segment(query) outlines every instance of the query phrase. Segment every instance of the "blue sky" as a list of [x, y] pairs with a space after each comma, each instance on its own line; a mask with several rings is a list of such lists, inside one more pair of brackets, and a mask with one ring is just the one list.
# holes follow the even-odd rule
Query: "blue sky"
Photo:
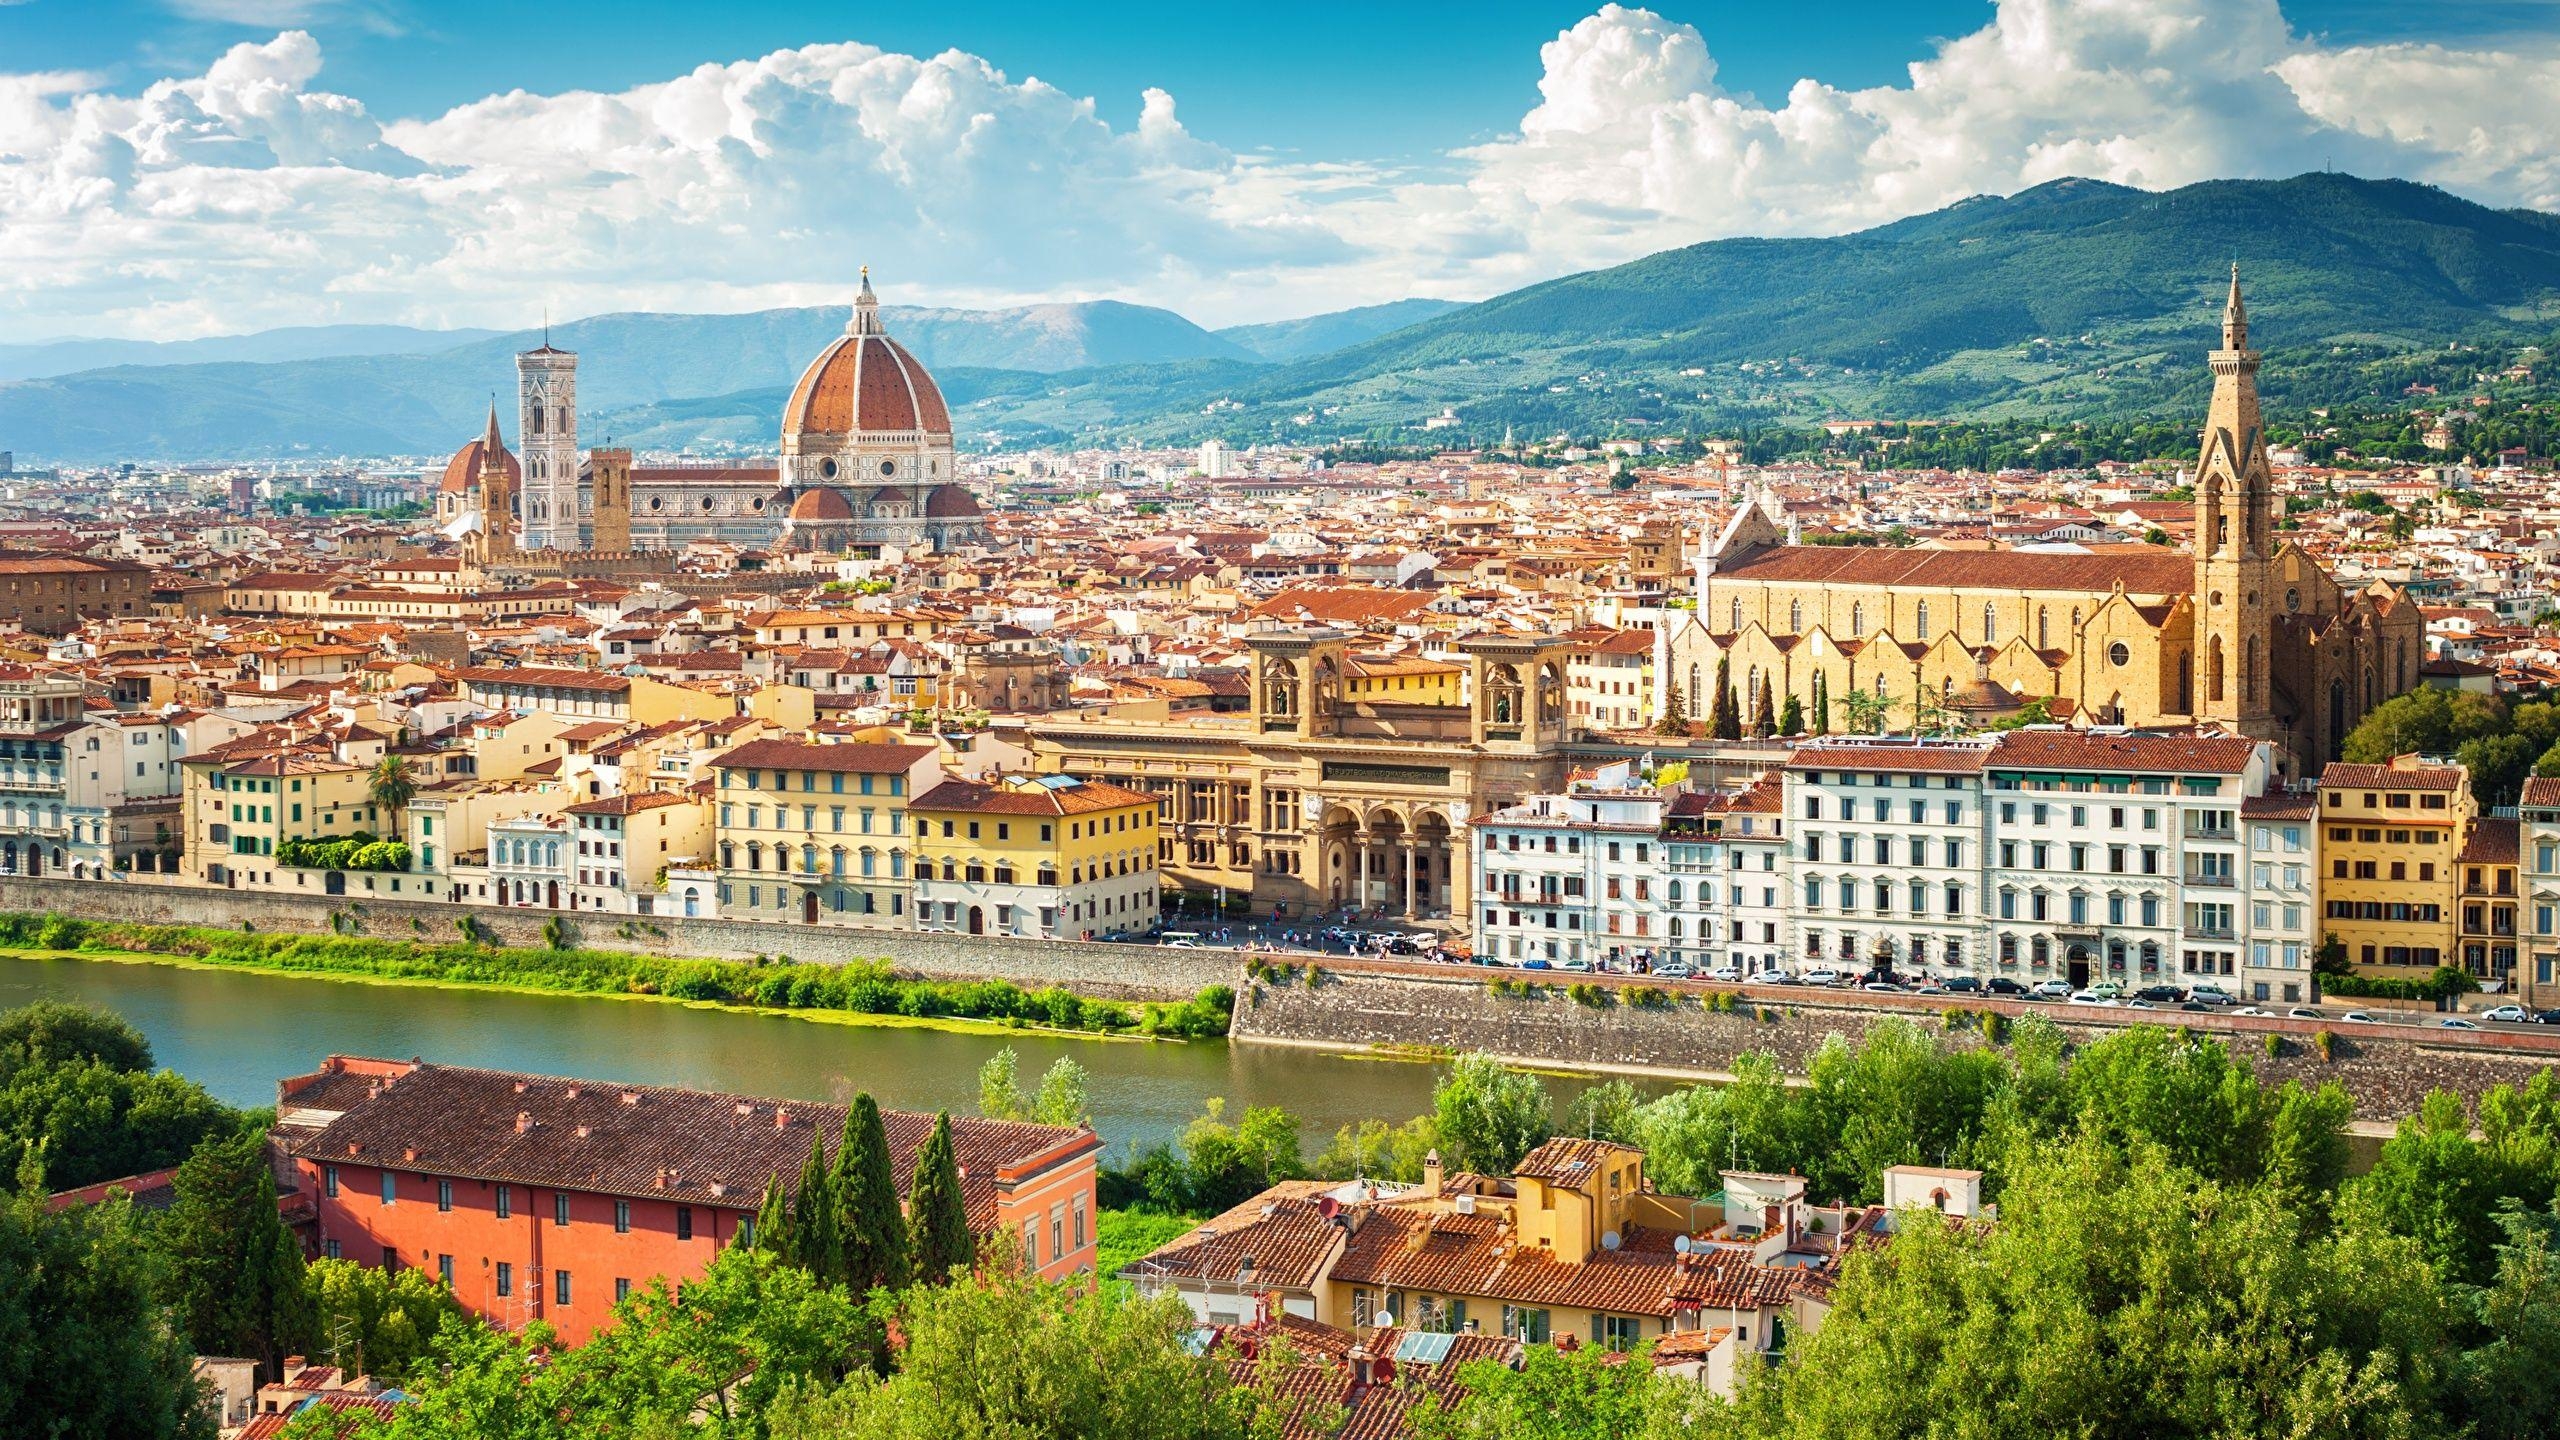
[[[1491, 0], [1380, 5], [1327, 0], [1248, 4], [1113, 3], [1094, 7], [1015, 0], [915, 6], [812, 0], [712, 3], [656, 0], [110, 0], [0, 0], [0, 51], [10, 69], [89, 69], [126, 88], [201, 68], [232, 43], [297, 23], [329, 48], [331, 83], [386, 118], [419, 118], [501, 89], [620, 88], [676, 74], [705, 61], [739, 60], [816, 41], [855, 40], [923, 56], [953, 47], [1096, 100], [1115, 124], [1133, 119], [1145, 86], [1176, 92], [1192, 130], [1236, 150], [1268, 148], [1324, 157], [1421, 158], [1504, 131], [1537, 99], [1537, 46], [1590, 13], [1592, 4]], [[1848, 88], [1893, 82], [1935, 40], [1979, 28], [1993, 9], [1987, 0], [1838, 0], [1810, 5], [1716, 0], [1649, 7], [1708, 35], [1727, 87], [1773, 100], [1802, 75]], [[2560, 0], [2294, 0], [2283, 8], [2297, 29], [2347, 43], [2409, 39], [2468, 43], [2560, 28]]]
[[894, 299], [964, 306], [1104, 296], [1167, 305], [1208, 323], [1269, 319], [1421, 294], [1467, 298], [1724, 235], [1835, 234], [2070, 173], [2154, 188], [2331, 166], [2429, 181], [2484, 203], [2560, 210], [2560, 0], [1838, 0], [1825, 4], [1485, 0], [1472, 4], [1065, 5], [1006, 0], [924, 6], [624, 0], [0, 0], [0, 341], [73, 334], [193, 334], [333, 320], [465, 324], [635, 308], [742, 309], [837, 300], [854, 265], [871, 261]]

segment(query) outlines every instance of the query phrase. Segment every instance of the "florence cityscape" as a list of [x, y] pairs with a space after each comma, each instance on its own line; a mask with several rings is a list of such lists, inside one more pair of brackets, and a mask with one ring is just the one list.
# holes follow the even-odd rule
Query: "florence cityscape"
[[1698, 3], [966, 11], [430, 0], [0, 0], [0, 1435], [69, 1440], [1777, 1440], [1777, 1436], [2538, 1437], [2560, 1433], [2560, 693], [2560, 13], [2516, 0], [1839, 0], [1812, 17]]

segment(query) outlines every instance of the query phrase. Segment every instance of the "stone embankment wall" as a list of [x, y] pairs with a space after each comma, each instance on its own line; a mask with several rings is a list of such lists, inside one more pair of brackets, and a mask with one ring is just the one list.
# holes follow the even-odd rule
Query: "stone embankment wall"
[[[1789, 1074], [1801, 1076], [1830, 1035], [1856, 1040], [1890, 1016], [1906, 1016], [1934, 1032], [1944, 1029], [1945, 1000], [1870, 996], [1753, 1002], [1729, 1013], [1708, 1010], [1693, 990], [1658, 1008], [1625, 1002], [1625, 986], [1601, 985], [1611, 1003], [1586, 1005], [1555, 985], [1526, 996], [1493, 993], [1483, 970], [1386, 974], [1324, 966], [1315, 986], [1300, 972], [1285, 981], [1249, 983], [1238, 996], [1236, 1039], [1346, 1049], [1423, 1046], [1452, 1051], [1483, 1050], [1520, 1062], [1595, 1069], [1635, 1069], [1682, 1076], [1725, 1076], [1743, 1053], [1766, 1052]], [[2560, 1036], [2448, 1033], [2411, 1028], [2162, 1012], [2093, 1011], [2086, 1008], [1976, 1000], [1959, 1003], [1965, 1011], [2041, 1015], [2056, 1021], [2075, 1042], [2093, 1040], [2131, 1023], [2189, 1024], [2196, 1033], [2224, 1035], [2232, 1052], [2272, 1082], [2338, 1080], [2353, 1097], [2360, 1120], [2387, 1120], [2413, 1113], [2429, 1090], [2448, 1089], [2472, 1099], [2497, 1082], [2519, 1083], [2560, 1058]], [[1947, 1032], [1956, 1044], [1983, 1044], [1977, 1024]], [[2320, 1057], [2316, 1034], [2330, 1033], [2330, 1059]], [[2280, 1056], [2266, 1054], [2268, 1033], [2279, 1035]]]
[[245, 922], [259, 932], [329, 934], [335, 914], [342, 934], [446, 943], [459, 937], [458, 921], [471, 920], [483, 938], [502, 945], [541, 947], [545, 922], [558, 917], [567, 929], [566, 943], [589, 948], [702, 958], [746, 959], [761, 955], [818, 963], [886, 961], [905, 974], [940, 980], [1004, 979], [1032, 989], [1058, 984], [1092, 997], [1184, 1001], [1206, 986], [1239, 980], [1238, 958], [1227, 952], [1088, 942], [1034, 940], [727, 920], [598, 915], [356, 896], [331, 897], [239, 891], [137, 880], [112, 881], [0, 877], [0, 912], [59, 913], [86, 919], [239, 928]]

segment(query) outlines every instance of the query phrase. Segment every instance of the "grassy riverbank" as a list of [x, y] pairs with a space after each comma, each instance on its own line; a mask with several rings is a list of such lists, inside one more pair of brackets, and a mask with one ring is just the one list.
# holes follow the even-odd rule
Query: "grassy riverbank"
[[279, 934], [13, 914], [0, 916], [0, 949], [128, 961], [175, 963], [341, 979], [627, 998], [649, 998], [809, 1014], [811, 1018], [999, 1029], [1035, 1028], [1088, 1034], [1174, 1038], [1211, 1038], [1225, 1035], [1233, 1001], [1225, 987], [1208, 987], [1190, 1002], [1134, 1004], [1086, 998], [1058, 986], [1029, 991], [1008, 981], [941, 982], [899, 977], [885, 962], [819, 966], [782, 959], [743, 961], [686, 958], [590, 949], [503, 947], [468, 939], [445, 942]]

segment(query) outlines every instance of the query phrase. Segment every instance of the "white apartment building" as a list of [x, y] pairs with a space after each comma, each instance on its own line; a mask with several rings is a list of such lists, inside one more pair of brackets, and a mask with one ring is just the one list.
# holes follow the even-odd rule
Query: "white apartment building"
[[1724, 851], [1725, 961], [1748, 974], [1783, 968], [1793, 903], [1781, 780], [1766, 776], [1739, 794], [1721, 798], [1721, 839]]
[[567, 816], [560, 814], [528, 814], [491, 822], [488, 826], [487, 874], [492, 902], [504, 906], [558, 909], [571, 908], [575, 886], [575, 838]]
[[1628, 764], [1618, 761], [1560, 794], [1541, 795], [1476, 819], [1479, 885], [1475, 944], [1479, 955], [1515, 964], [1530, 960], [1628, 964], [1660, 958], [1665, 943], [1662, 820], [1670, 795], [1636, 778]]
[[1922, 974], [1966, 973], [1983, 967], [1984, 772], [1994, 741], [1891, 738], [1823, 741], [1800, 748], [1783, 771], [1784, 813], [1792, 823], [1797, 949], [1803, 965]]
[[2308, 1003], [2314, 995], [2313, 965], [2317, 950], [2319, 843], [2316, 794], [2277, 791], [2244, 799], [2240, 816], [2247, 852], [2243, 897], [2246, 949], [2241, 997], [2254, 1003], [2291, 1004]]
[[78, 676], [9, 665], [0, 669], [0, 873], [105, 877], [121, 869], [176, 869], [182, 827], [175, 803], [181, 779], [173, 758], [183, 743], [169, 724], [147, 718], [90, 713], [86, 682]]
[[1728, 849], [1722, 839], [1725, 797], [1706, 791], [1685, 791], [1672, 796], [1664, 809], [1663, 848], [1663, 958], [1704, 971], [1726, 964], [1724, 944], [1724, 903]]

